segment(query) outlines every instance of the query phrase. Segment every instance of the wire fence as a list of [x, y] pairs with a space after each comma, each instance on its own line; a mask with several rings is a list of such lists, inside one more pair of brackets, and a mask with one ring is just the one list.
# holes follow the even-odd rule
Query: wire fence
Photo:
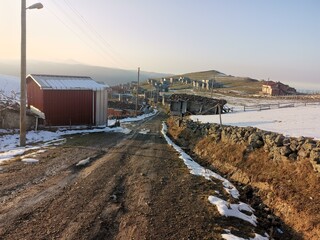
[[285, 103], [267, 104], [259, 104], [255, 105], [243, 106], [243, 111], [259, 111], [272, 109], [281, 108], [286, 108], [297, 107], [315, 105], [320, 105], [320, 102], [294, 102], [292, 103]]

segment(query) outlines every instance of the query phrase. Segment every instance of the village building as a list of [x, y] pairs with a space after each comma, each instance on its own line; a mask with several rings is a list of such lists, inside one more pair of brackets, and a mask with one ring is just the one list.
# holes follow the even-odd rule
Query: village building
[[31, 74], [27, 76], [27, 100], [28, 106], [32, 111], [37, 113], [45, 118], [45, 125], [50, 126], [64, 126], [83, 125], [94, 126], [105, 125], [107, 120], [107, 104], [108, 100], [107, 93], [108, 86], [94, 81], [92, 78], [84, 76], [68, 76], [46, 75]]
[[297, 94], [297, 93], [296, 89], [293, 88], [280, 82], [269, 81], [265, 81], [263, 85], [262, 84], [262, 89], [261, 94], [266, 95], [274, 96], [293, 95]]
[[215, 114], [219, 114], [221, 108], [221, 112], [226, 112], [228, 108], [224, 107], [227, 102], [226, 100], [222, 99], [217, 99], [204, 97], [195, 95], [179, 94], [174, 94], [169, 97], [170, 111], [171, 115], [183, 116], [186, 115], [194, 115], [198, 114], [203, 115]]

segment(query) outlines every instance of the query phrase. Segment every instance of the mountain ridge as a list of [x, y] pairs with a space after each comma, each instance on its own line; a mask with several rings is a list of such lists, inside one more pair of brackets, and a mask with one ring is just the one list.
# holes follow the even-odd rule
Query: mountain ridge
[[[34, 74], [64, 75], [84, 76], [88, 76], [99, 82], [104, 82], [111, 86], [129, 82], [133, 81], [137, 81], [137, 70], [129, 70], [114, 68], [98, 66], [94, 66], [78, 63], [69, 64], [71, 63], [48, 62], [46, 61], [29, 60], [27, 67], [27, 74], [33, 73]], [[0, 60], [0, 74], [14, 76], [18, 77], [20, 73], [20, 61], [8, 61]], [[149, 78], [156, 78], [165, 77], [173, 74], [151, 72], [145, 71], [140, 71], [140, 80], [143, 81], [147, 80]]]

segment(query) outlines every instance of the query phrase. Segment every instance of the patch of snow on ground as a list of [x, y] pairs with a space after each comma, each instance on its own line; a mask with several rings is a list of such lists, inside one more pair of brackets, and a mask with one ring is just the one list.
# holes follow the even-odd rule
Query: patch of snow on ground
[[234, 198], [238, 199], [239, 197], [239, 193], [238, 191], [232, 183], [218, 174], [217, 174], [212, 171], [201, 166], [197, 163], [187, 154], [166, 135], [167, 131], [167, 127], [165, 123], [163, 123], [162, 127], [162, 131], [161, 131], [168, 144], [172, 146], [176, 151], [180, 153], [180, 157], [184, 162], [190, 171], [190, 173], [196, 175], [205, 177], [207, 180], [211, 180], [212, 177], [221, 181], [222, 181], [225, 190]]
[[24, 158], [20, 161], [27, 163], [38, 163], [39, 161], [39, 160], [32, 158]]
[[[134, 122], [144, 120], [144, 119], [152, 117], [158, 114], [158, 110], [154, 109], [153, 112], [147, 114], [143, 114], [136, 117], [130, 117], [122, 119], [120, 119], [120, 123]], [[110, 119], [112, 120], [108, 120], [108, 126], [110, 126], [114, 125], [116, 121], [115, 119]]]
[[76, 166], [83, 166], [89, 163], [90, 161], [90, 157], [87, 158], [82, 160], [77, 163]]
[[146, 134], [150, 132], [150, 129], [146, 129], [144, 128], [140, 130], [139, 133], [142, 134]]
[[269, 240], [269, 237], [264, 237], [260, 235], [255, 233], [255, 237], [254, 238], [250, 238], [246, 239], [244, 238], [238, 237], [230, 233], [226, 233], [228, 234], [222, 234], [222, 238], [226, 240]]
[[[128, 134], [132, 131], [130, 129], [121, 127], [112, 128], [106, 127], [101, 128], [72, 130], [59, 130], [55, 132], [47, 131], [27, 131], [26, 139], [27, 147], [19, 147], [19, 134], [9, 134], [0, 136], [0, 164], [24, 153], [29, 150], [36, 149], [42, 147], [46, 147], [54, 145], [59, 145], [64, 144], [66, 140], [64, 137], [69, 135], [80, 134], [101, 133], [106, 132], [116, 132]], [[129, 118], [120, 120], [123, 122], [138, 121], [157, 115], [157, 111], [154, 111], [153, 113], [141, 115], [135, 118]], [[40, 143], [38, 146], [29, 146], [32, 144], [37, 144]]]
[[[297, 137], [301, 136], [308, 137], [312, 137], [316, 139], [320, 139], [320, 129], [316, 123], [320, 118], [320, 105], [306, 105], [308, 106], [303, 106], [291, 108], [282, 108], [259, 111], [255, 111], [245, 112], [241, 111], [226, 114], [222, 114], [222, 124], [227, 125], [243, 127], [256, 127], [263, 130], [281, 133], [287, 136]], [[219, 115], [196, 115], [189, 117], [194, 121], [199, 121], [203, 123], [220, 123]]]
[[[180, 159], [182, 159], [190, 171], [191, 174], [202, 176], [211, 181], [211, 177], [221, 180], [225, 190], [234, 198], [239, 199], [239, 193], [237, 189], [226, 179], [208, 169], [206, 169], [197, 163], [187, 154], [178, 146], [166, 135], [167, 131], [167, 126], [163, 122], [161, 131], [164, 137], [168, 144], [173, 147], [176, 151], [180, 153]], [[226, 201], [217, 197], [213, 196], [208, 197], [209, 202], [217, 206], [217, 208], [220, 214], [226, 216], [231, 216], [239, 218], [248, 222], [255, 226], [257, 225], [257, 219], [253, 212], [255, 210], [248, 205], [244, 203], [240, 202], [239, 204], [230, 204]], [[222, 238], [229, 240], [269, 240], [269, 238], [261, 236], [262, 235], [255, 234], [255, 238], [245, 239], [232, 235], [229, 231], [228, 234], [222, 234]], [[248, 215], [240, 211], [245, 211], [251, 213], [251, 215]]]
[[[224, 200], [214, 196], [209, 196], [208, 199], [210, 203], [214, 204], [217, 208], [220, 214], [227, 217], [235, 217], [241, 219], [250, 223], [255, 226], [257, 225], [257, 219], [255, 215], [253, 213], [253, 209], [248, 205], [244, 203], [240, 202], [239, 204], [231, 204]], [[253, 214], [248, 215], [242, 212], [240, 212], [244, 210]]]
[[0, 165], [3, 162], [7, 161], [15, 157], [16, 156], [18, 156], [24, 154], [27, 150], [36, 149], [38, 148], [35, 147], [31, 147], [33, 148], [19, 148], [10, 150], [6, 152], [0, 153]]

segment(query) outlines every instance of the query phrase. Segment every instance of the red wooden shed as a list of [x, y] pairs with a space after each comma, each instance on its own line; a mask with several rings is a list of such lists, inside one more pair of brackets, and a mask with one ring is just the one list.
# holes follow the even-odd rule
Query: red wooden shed
[[107, 85], [98, 83], [89, 77], [81, 76], [69, 76], [47, 75], [31, 74], [27, 76], [27, 99], [28, 107], [44, 115], [45, 119], [45, 124], [51, 126], [82, 125], [89, 125], [94, 126], [106, 124], [107, 100]]

